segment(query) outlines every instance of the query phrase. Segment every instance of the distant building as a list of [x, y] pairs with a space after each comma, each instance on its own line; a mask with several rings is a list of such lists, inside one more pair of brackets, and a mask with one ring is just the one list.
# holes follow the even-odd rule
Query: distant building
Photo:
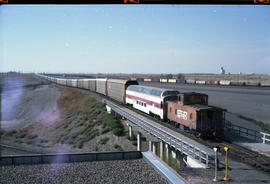
[[222, 66], [220, 69], [220, 74], [224, 75], [225, 74], [225, 70]]

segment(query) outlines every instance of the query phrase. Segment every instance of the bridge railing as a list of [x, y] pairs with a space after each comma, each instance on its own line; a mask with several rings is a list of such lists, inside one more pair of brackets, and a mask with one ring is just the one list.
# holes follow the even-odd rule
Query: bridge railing
[[253, 141], [257, 141], [260, 142], [262, 137], [260, 132], [240, 126], [233, 124], [229, 121], [226, 121], [225, 124], [225, 129], [236, 134], [240, 136], [249, 138], [255, 140]]
[[136, 116], [122, 109], [116, 105], [106, 100], [105, 99], [105, 103], [111, 107], [113, 111], [114, 111], [122, 116], [135, 124], [147, 132], [163, 141], [173, 147], [177, 150], [186, 155], [188, 155], [200, 161], [206, 165], [208, 168], [209, 158], [208, 153], [207, 153], [199, 148], [192, 145], [179, 138], [160, 128], [152, 125], [152, 124], [148, 122], [144, 119], [138, 116]]

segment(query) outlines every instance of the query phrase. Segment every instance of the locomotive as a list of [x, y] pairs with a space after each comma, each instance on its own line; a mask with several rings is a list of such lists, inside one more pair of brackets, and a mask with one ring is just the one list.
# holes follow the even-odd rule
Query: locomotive
[[208, 95], [200, 93], [180, 93], [179, 91], [171, 89], [166, 89], [139, 85], [136, 80], [105, 79], [62, 79], [38, 74], [39, 77], [46, 79], [61, 85], [90, 90], [108, 97], [120, 103], [130, 106], [165, 122], [174, 124], [176, 128], [181, 128], [189, 131], [198, 136], [206, 137], [223, 137], [225, 114], [225, 109], [220, 108], [208, 105]]

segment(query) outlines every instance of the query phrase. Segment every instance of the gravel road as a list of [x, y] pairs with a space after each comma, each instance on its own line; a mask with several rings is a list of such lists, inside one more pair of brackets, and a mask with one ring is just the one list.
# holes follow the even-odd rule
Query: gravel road
[[73, 183], [81, 183], [79, 184], [88, 183], [111, 183], [136, 184], [134, 183], [161, 184], [166, 183], [166, 180], [153, 169], [145, 160], [141, 159], [134, 160], [105, 161], [91, 162], [72, 163], [56, 164], [49, 164], [31, 165], [9, 166], [1, 166], [1, 170], [0, 183], [6, 184], [17, 183], [19, 184], [24, 183], [66, 183], [64, 184]]

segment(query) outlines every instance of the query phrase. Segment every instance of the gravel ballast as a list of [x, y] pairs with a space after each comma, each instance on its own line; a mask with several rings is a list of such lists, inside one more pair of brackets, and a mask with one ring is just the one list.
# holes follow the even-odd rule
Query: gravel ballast
[[165, 179], [152, 168], [145, 160], [141, 159], [134, 160], [126, 160], [108, 161], [88, 162], [72, 163], [50, 164], [31, 165], [9, 166], [1, 166], [0, 183], [6, 183], [4, 184], [15, 183], [81, 183], [79, 184], [87, 183], [126, 183], [152, 183], [158, 184], [167, 183]]

